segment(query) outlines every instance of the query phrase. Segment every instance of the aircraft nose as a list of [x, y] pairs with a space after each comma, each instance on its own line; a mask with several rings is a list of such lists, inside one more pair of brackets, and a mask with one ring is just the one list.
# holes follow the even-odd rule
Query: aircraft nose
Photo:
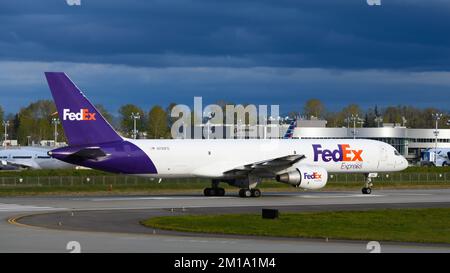
[[401, 156], [401, 160], [399, 166], [400, 170], [403, 170], [407, 168], [408, 166], [408, 162], [405, 157]]

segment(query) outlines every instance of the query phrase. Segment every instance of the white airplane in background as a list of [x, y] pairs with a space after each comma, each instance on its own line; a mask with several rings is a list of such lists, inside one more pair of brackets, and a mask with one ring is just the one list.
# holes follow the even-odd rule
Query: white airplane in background
[[56, 169], [71, 168], [75, 168], [75, 165], [70, 164], [51, 158], [48, 154], [49, 148], [37, 147], [24, 147], [10, 148], [6, 148], [0, 149], [0, 169], [9, 170], [21, 168], [38, 169]]
[[360, 139], [276, 139], [182, 139], [164, 140], [142, 139], [133, 140], [121, 137], [101, 115], [69, 78], [63, 72], [46, 72], [45, 74], [70, 146], [51, 150], [48, 155], [69, 163], [110, 172], [160, 178], [173, 178], [196, 177], [211, 178], [213, 187], [204, 189], [205, 196], [222, 196], [226, 191], [218, 186], [221, 181], [240, 188], [239, 195], [243, 197], [260, 197], [261, 191], [255, 187], [265, 178], [271, 178], [283, 183], [306, 189], [320, 189], [326, 185], [329, 173], [364, 173], [367, 178], [362, 193], [371, 194], [371, 173], [400, 171], [408, 167], [407, 161], [390, 145], [379, 141]]

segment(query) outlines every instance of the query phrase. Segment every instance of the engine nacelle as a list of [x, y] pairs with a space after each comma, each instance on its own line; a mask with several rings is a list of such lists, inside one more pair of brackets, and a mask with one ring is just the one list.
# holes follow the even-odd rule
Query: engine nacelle
[[284, 173], [276, 176], [277, 181], [306, 189], [315, 190], [322, 188], [326, 185], [328, 177], [328, 173], [325, 169], [320, 167], [301, 166], [290, 172]]

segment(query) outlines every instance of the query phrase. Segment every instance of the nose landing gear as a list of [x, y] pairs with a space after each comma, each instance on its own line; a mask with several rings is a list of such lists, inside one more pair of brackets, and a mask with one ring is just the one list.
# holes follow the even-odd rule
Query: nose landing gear
[[372, 180], [372, 176], [376, 176], [378, 174], [365, 174], [365, 185], [362, 189], [362, 194], [371, 194], [372, 192], [372, 187], [373, 185]]

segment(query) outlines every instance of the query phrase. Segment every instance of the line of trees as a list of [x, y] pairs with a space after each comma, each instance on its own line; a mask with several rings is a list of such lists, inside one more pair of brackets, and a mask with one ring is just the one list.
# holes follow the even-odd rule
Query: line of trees
[[[0, 121], [4, 120], [9, 122], [8, 131], [8, 139], [17, 139], [20, 145], [27, 145], [33, 142], [38, 142], [42, 140], [54, 140], [54, 126], [51, 120], [57, 116], [57, 110], [52, 100], [39, 100], [31, 103], [27, 107], [21, 108], [18, 113], [5, 115], [2, 107], [0, 105]], [[133, 121], [131, 118], [132, 113], [139, 113], [140, 119], [136, 121], [138, 135], [142, 137], [144, 135], [149, 138], [170, 138], [170, 129], [169, 124], [171, 120], [170, 116], [170, 112], [159, 106], [154, 106], [147, 112], [135, 105], [127, 104], [120, 107], [118, 117], [113, 116], [103, 105], [99, 104], [95, 106], [105, 119], [123, 135], [127, 137], [132, 137], [133, 127]], [[64, 133], [60, 124], [58, 124], [58, 142], [66, 141]], [[2, 140], [4, 136], [4, 127], [1, 132]]]
[[438, 124], [440, 128], [448, 128], [447, 124], [450, 118], [449, 112], [448, 114], [439, 109], [433, 108], [423, 108], [423, 109], [411, 106], [404, 106], [400, 105], [394, 106], [389, 106], [381, 109], [377, 106], [372, 107], [364, 110], [357, 104], [350, 104], [342, 108], [342, 111], [327, 111], [325, 106], [319, 99], [310, 99], [305, 103], [303, 112], [294, 112], [289, 115], [295, 116], [303, 115], [309, 118], [312, 116], [327, 120], [327, 127], [337, 127], [348, 126], [347, 119], [353, 115], [357, 115], [362, 119], [361, 124], [364, 127], [376, 127], [384, 123], [389, 123], [406, 126], [410, 128], [435, 128], [435, 121], [432, 117], [432, 113], [444, 113]]
[[[317, 99], [310, 99], [305, 104], [302, 111], [289, 113], [289, 116], [300, 116], [315, 117], [328, 120], [327, 127], [337, 127], [348, 126], [347, 118], [353, 115], [358, 115], [361, 119], [361, 127], [377, 127], [381, 118], [383, 123], [392, 123], [404, 125], [411, 128], [434, 128], [435, 124], [431, 114], [443, 111], [433, 108], [426, 108], [422, 109], [410, 106], [391, 106], [380, 109], [376, 106], [365, 110], [356, 104], [350, 104], [344, 107], [339, 111], [328, 111], [323, 102]], [[117, 116], [111, 114], [101, 105], [96, 105], [96, 107], [109, 123], [123, 135], [132, 138], [133, 124], [132, 114], [139, 114], [140, 118], [136, 123], [138, 136], [155, 139], [164, 138], [170, 138], [170, 127], [176, 119], [169, 116], [176, 103], [171, 103], [167, 108], [156, 105], [147, 111], [134, 104], [126, 104], [120, 107]], [[0, 120], [9, 120], [8, 134], [10, 139], [17, 139], [20, 145], [26, 145], [32, 141], [37, 142], [54, 138], [54, 126], [51, 121], [56, 115], [56, 108], [52, 100], [38, 100], [21, 109], [17, 114], [6, 114], [0, 105]], [[448, 128], [447, 122], [450, 118], [450, 114], [444, 114], [439, 123], [439, 128]], [[65, 141], [65, 137], [60, 123], [58, 129], [58, 141]], [[224, 108], [227, 103], [220, 101], [218, 105]], [[2, 140], [4, 133], [2, 129]]]

